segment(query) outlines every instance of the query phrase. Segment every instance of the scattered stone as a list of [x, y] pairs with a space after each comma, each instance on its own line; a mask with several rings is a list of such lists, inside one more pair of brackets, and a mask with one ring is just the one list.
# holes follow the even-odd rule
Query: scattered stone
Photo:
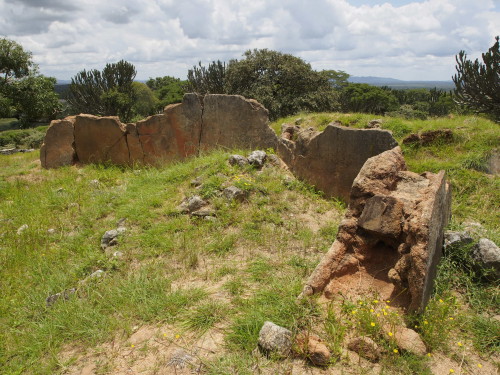
[[52, 235], [56, 233], [56, 230], [53, 228], [49, 228], [47, 231], [48, 234]]
[[60, 299], [67, 300], [73, 295], [76, 293], [76, 288], [70, 288], [72, 289], [67, 289], [63, 291], [50, 296], [46, 298], [46, 305], [49, 307], [53, 305], [55, 303]]
[[19, 227], [17, 231], [17, 235], [21, 235], [27, 228], [28, 230], [28, 226], [27, 224], [23, 224], [23, 225]]
[[208, 202], [204, 201], [200, 196], [196, 195], [192, 196], [184, 199], [181, 203], [177, 208], [178, 211], [185, 214], [191, 213], [200, 209], [208, 204]]
[[483, 236], [486, 232], [486, 230], [482, 225], [481, 223], [473, 221], [463, 221], [462, 225], [465, 231], [473, 235], [479, 236]]
[[244, 156], [235, 154], [236, 155], [231, 155], [229, 159], [229, 164], [234, 166], [235, 165], [239, 165], [237, 166], [243, 167], [249, 164], [249, 160], [246, 158]]
[[190, 185], [194, 187], [198, 187], [202, 185], [202, 179], [200, 175], [199, 177], [197, 177], [190, 182]]
[[56, 191], [57, 193], [61, 193], [65, 191], [66, 190], [62, 187], [58, 188]]
[[487, 166], [486, 170], [488, 174], [496, 175], [500, 175], [500, 150], [498, 149], [494, 149], [490, 154], [487, 160]]
[[223, 190], [223, 194], [226, 199], [231, 200], [242, 202], [248, 198], [248, 192], [241, 189], [235, 186], [229, 186]]
[[190, 214], [193, 216], [205, 218], [203, 217], [211, 217], [216, 216], [216, 211], [212, 209], [208, 208], [204, 209], [202, 209], [195, 211]]
[[274, 355], [281, 358], [285, 358], [290, 354], [292, 346], [292, 332], [269, 321], [266, 321], [260, 331], [258, 341], [259, 348], [267, 355]]
[[[422, 356], [426, 354], [427, 350], [425, 345], [418, 333], [411, 329], [404, 327], [400, 326], [392, 328], [388, 326], [383, 326], [385, 337], [389, 340], [393, 340], [400, 349], [407, 351], [418, 356]], [[393, 334], [389, 336], [389, 332]]]
[[268, 154], [267, 157], [267, 164], [269, 164], [275, 166], [279, 166], [281, 165], [281, 161], [279, 157], [277, 155], [273, 154]]
[[89, 180], [89, 184], [94, 187], [98, 187], [100, 184], [99, 180], [95, 179], [94, 179], [90, 181]]
[[458, 231], [446, 231], [444, 235], [444, 243], [443, 250], [446, 251], [451, 251], [449, 250], [460, 248], [464, 246], [472, 244], [473, 239], [467, 232], [463, 231], [462, 232]]
[[248, 163], [253, 166], [259, 169], [262, 168], [266, 160], [267, 156], [266, 152], [260, 150], [256, 150], [251, 153], [248, 158]]
[[120, 218], [117, 222], [117, 226], [118, 228], [123, 227], [124, 227], [124, 225], [127, 219], [125, 218]]
[[304, 119], [302, 118], [297, 118], [294, 123], [296, 124], [294, 125], [301, 125], [304, 121]]
[[306, 358], [313, 364], [317, 366], [325, 366], [329, 363], [331, 358], [331, 354], [329, 350], [321, 338], [316, 335], [310, 333], [306, 331], [302, 331], [302, 332], [298, 334], [295, 340], [295, 343], [297, 354]]
[[101, 270], [97, 270], [94, 272], [85, 279], [91, 280], [89, 279], [95, 279], [100, 278], [104, 275], [105, 271]]
[[187, 352], [181, 349], [180, 349], [176, 351], [172, 354], [172, 355], [167, 363], [167, 366], [169, 366], [173, 367], [177, 369], [182, 369], [186, 367], [186, 366], [193, 365], [195, 362], [195, 357], [194, 357]]
[[381, 350], [379, 346], [370, 338], [366, 336], [362, 336], [351, 339], [348, 344], [348, 349], [355, 352], [362, 357], [372, 362], [378, 362], [381, 356]]
[[205, 220], [214, 222], [215, 220], [216, 222], [216, 217], [212, 216], [205, 216], [204, 219]]
[[116, 251], [111, 255], [115, 258], [121, 258], [123, 257], [123, 253], [120, 251]]
[[105, 232], [101, 239], [101, 248], [104, 250], [108, 247], [117, 245], [118, 243], [117, 237], [122, 234], [127, 230], [123, 227], [119, 227], [119, 228], [111, 230]]
[[497, 278], [500, 277], [500, 249], [494, 242], [490, 240], [482, 237], [474, 247], [472, 251], [473, 257], [484, 270], [493, 269], [495, 274]]
[[413, 144], [428, 145], [437, 141], [448, 143], [453, 140], [453, 134], [452, 130], [448, 129], [441, 129], [437, 130], [432, 130], [424, 132], [419, 135], [419, 134], [412, 133], [403, 139], [403, 144]]
[[381, 128], [382, 120], [380, 119], [375, 119], [370, 121], [369, 121], [365, 127], [365, 128], [370, 129], [377, 128]]

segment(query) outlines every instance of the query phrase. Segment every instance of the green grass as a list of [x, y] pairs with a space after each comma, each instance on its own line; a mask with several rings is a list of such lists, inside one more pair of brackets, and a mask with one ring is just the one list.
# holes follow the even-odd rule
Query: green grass
[[[230, 166], [227, 161], [229, 154], [249, 152], [233, 150], [229, 152], [218, 151], [160, 168], [122, 168], [106, 165], [92, 165], [46, 170], [40, 169], [37, 153], [0, 156], [0, 345], [0, 367], [5, 374], [62, 374], [69, 365], [62, 355], [68, 347], [76, 348], [75, 361], [86, 351], [94, 351], [99, 360], [95, 373], [113, 373], [113, 360], [100, 345], [114, 341], [119, 349], [139, 326], [157, 327], [166, 332], [182, 332], [181, 339], [223, 332], [223, 351], [204, 361], [206, 374], [251, 374], [256, 367], [272, 373], [285, 373], [290, 363], [255, 357], [252, 353], [264, 321], [270, 320], [297, 333], [306, 330], [320, 334], [333, 353], [332, 367], [350, 367], [342, 353], [346, 338], [352, 333], [369, 335], [387, 351], [380, 364], [386, 374], [429, 374], [428, 360], [405, 353], [390, 353], [395, 348], [380, 333], [382, 319], [404, 319], [396, 316], [376, 316], [375, 296], [364, 296], [359, 300], [329, 305], [315, 299], [296, 300], [305, 281], [335, 238], [346, 205], [333, 199], [326, 199], [312, 187], [291, 177], [278, 167], [266, 167], [261, 171]], [[382, 126], [392, 130], [398, 141], [411, 132], [447, 127], [454, 131], [453, 143], [403, 148], [409, 168], [417, 172], [445, 170], [453, 186], [453, 218], [450, 227], [459, 230], [464, 219], [481, 222], [489, 238], [499, 243], [499, 178], [484, 174], [484, 159], [498, 143], [500, 132], [497, 125], [481, 118], [459, 117], [416, 122], [384, 117]], [[468, 343], [478, 354], [498, 354], [498, 323], [489, 316], [499, 314], [499, 285], [476, 271], [470, 255], [470, 246], [445, 253], [439, 269], [435, 292], [424, 315], [405, 317], [407, 325], [415, 327], [431, 351], [452, 357], [458, 341]], [[302, 116], [302, 126], [321, 128], [336, 120], [354, 127], [363, 127], [374, 116], [355, 114], [302, 114], [273, 123], [274, 128]], [[216, 221], [210, 221], [179, 214], [175, 209], [183, 199], [194, 194], [204, 196], [216, 212]], [[115, 228], [123, 217], [127, 229], [111, 252], [101, 251], [100, 240], [105, 231]], [[237, 184], [250, 192], [248, 200], [242, 203], [226, 201], [219, 193], [227, 184]], [[60, 300], [50, 307], [45, 304], [46, 296], [75, 287], [79, 290], [67, 300]], [[96, 270], [104, 270], [104, 277], [80, 283]], [[140, 348], [146, 355], [162, 348], [145, 345]], [[310, 228], [300, 215], [305, 215], [320, 224]], [[338, 219], [325, 219], [325, 213], [338, 210]], [[198, 188], [190, 183], [196, 178], [202, 183]], [[24, 224], [29, 227], [20, 234], [16, 232]], [[122, 253], [121, 257], [111, 256], [116, 249]]]

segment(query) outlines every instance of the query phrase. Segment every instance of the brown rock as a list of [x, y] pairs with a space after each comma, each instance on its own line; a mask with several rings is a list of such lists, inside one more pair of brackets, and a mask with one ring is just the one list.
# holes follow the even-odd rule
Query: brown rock
[[[426, 354], [427, 350], [425, 345], [418, 333], [411, 329], [404, 327], [400, 326], [392, 328], [384, 325], [384, 333], [385, 337], [389, 340], [393, 340], [400, 349], [404, 350], [416, 355], [422, 356]], [[390, 331], [393, 335], [388, 335]]]
[[129, 154], [129, 161], [131, 165], [138, 164], [144, 164], [144, 152], [139, 137], [137, 130], [136, 124], [132, 123], [128, 123], [130, 124], [126, 124], [126, 137]]
[[303, 130], [298, 133], [296, 142], [281, 138], [278, 148], [279, 155], [285, 162], [296, 176], [312, 184], [329, 196], [340, 197], [348, 201], [352, 184], [364, 163], [371, 157], [393, 148], [398, 145], [389, 131], [377, 129], [353, 129], [335, 125], [328, 125], [326, 129], [321, 133], [309, 130]]
[[351, 339], [348, 344], [348, 349], [355, 352], [362, 357], [372, 362], [376, 362], [380, 359], [381, 355], [381, 350], [377, 344], [370, 338], [366, 336], [362, 336]]
[[203, 126], [200, 138], [200, 146], [201, 150], [213, 149], [218, 147], [254, 149], [259, 148], [264, 149], [277, 147], [277, 136], [269, 126], [268, 112], [261, 104], [254, 100], [235, 95], [205, 95], [203, 102]]
[[350, 202], [345, 218], [340, 225], [336, 240], [309, 278], [303, 290], [303, 295], [323, 292], [327, 299], [340, 292], [357, 296], [375, 291], [384, 299], [389, 299], [401, 307], [405, 307], [412, 311], [422, 310], [428, 301], [436, 271], [436, 267], [441, 255], [444, 229], [450, 216], [451, 196], [443, 171], [437, 174], [427, 173], [420, 175], [407, 171], [401, 149], [397, 147], [372, 158], [368, 159], [353, 182]]
[[413, 144], [428, 145], [438, 141], [447, 143], [453, 141], [453, 132], [449, 129], [440, 129], [436, 130], [425, 131], [419, 135], [412, 133], [403, 139], [403, 144]]
[[44, 142], [40, 150], [40, 157], [42, 168], [55, 168], [67, 165], [72, 165], [76, 157], [74, 146], [74, 125], [75, 117], [68, 117], [62, 120], [55, 120], [51, 122], [44, 139]]
[[82, 114], [77, 116], [74, 124], [75, 148], [78, 159], [81, 163], [98, 163], [109, 162], [119, 165], [127, 165], [129, 162], [129, 154], [126, 137], [125, 125], [121, 123], [117, 117], [100, 117]]
[[310, 333], [306, 331], [302, 331], [302, 332], [298, 334], [295, 340], [295, 350], [297, 354], [309, 360], [313, 364], [317, 366], [326, 366], [330, 361], [331, 355], [329, 350], [321, 338], [316, 335]]

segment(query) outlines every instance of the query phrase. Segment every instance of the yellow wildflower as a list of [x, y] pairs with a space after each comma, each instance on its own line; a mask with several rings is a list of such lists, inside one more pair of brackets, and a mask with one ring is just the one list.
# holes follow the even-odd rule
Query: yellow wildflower
[[454, 373], [455, 371], [452, 369], [449, 370], [450, 373]]
[[398, 349], [393, 349], [394, 354], [395, 353], [398, 353]]
[[179, 339], [180, 337], [179, 333], [178, 335], [177, 333], [175, 336], [176, 339]]
[[392, 332], [388, 332], [388, 335], [392, 337], [393, 335], [393, 333]]
[[371, 326], [374, 327], [376, 324], [373, 322], [371, 322]]
[[457, 342], [457, 345], [460, 347], [464, 346], [463, 345], [461, 342]]
[[483, 367], [482, 364], [478, 363], [477, 366], [478, 368], [482, 368]]

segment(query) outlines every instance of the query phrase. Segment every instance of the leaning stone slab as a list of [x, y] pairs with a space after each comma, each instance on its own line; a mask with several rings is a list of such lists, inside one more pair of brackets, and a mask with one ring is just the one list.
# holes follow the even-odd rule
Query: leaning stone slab
[[68, 165], [72, 165], [76, 157], [74, 146], [74, 127], [75, 117], [68, 117], [62, 120], [53, 120], [48, 128], [42, 145], [40, 151], [40, 157], [42, 168], [55, 168]]
[[450, 218], [451, 195], [449, 185], [445, 180], [444, 171], [435, 174], [426, 172], [421, 175], [408, 171], [400, 148], [396, 147], [377, 156], [368, 159], [353, 182], [348, 209], [338, 231], [337, 239], [307, 281], [302, 294], [309, 295], [322, 292], [328, 299], [339, 293], [356, 296], [377, 293], [384, 299], [390, 299], [396, 305], [414, 311], [421, 311], [428, 302], [442, 250], [444, 228]]
[[278, 150], [281, 157], [295, 175], [313, 185], [328, 196], [341, 197], [348, 202], [352, 183], [367, 159], [395, 147], [397, 144], [390, 131], [378, 129], [354, 129], [336, 125], [328, 125], [322, 133], [309, 129], [299, 131], [295, 142], [289, 139], [280, 139]]

